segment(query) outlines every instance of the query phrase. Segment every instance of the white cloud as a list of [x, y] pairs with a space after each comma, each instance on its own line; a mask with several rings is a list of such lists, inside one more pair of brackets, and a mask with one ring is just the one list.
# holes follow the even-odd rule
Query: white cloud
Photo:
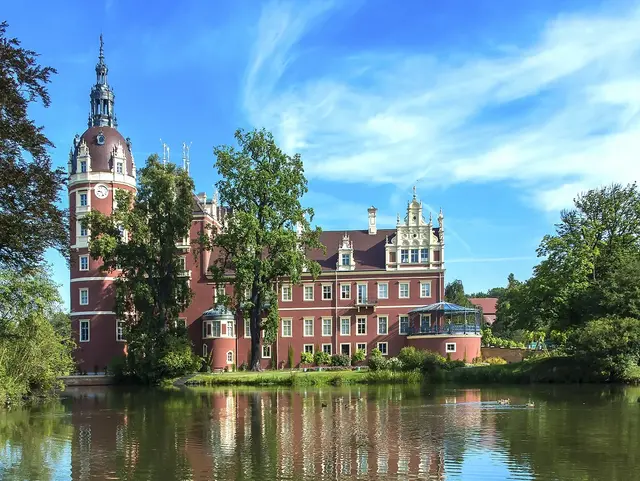
[[[503, 49], [491, 56], [469, 55], [455, 63], [438, 57], [437, 52], [360, 52], [332, 61], [331, 68], [319, 62], [313, 66], [314, 76], [288, 77], [288, 67], [295, 62], [300, 40], [331, 13], [331, 3], [307, 3], [304, 8], [295, 7], [291, 4], [271, 4], [262, 11], [254, 52], [246, 75], [244, 104], [252, 124], [272, 129], [286, 150], [302, 152], [308, 176], [341, 182], [389, 183], [404, 187], [423, 177], [431, 183], [447, 183], [507, 181], [522, 188], [523, 197], [550, 211], [567, 206], [577, 192], [603, 183], [622, 182], [640, 178], [640, 46], [640, 9], [609, 15], [562, 16], [548, 23], [533, 44], [521, 49]], [[523, 98], [533, 105], [517, 118], [502, 116], [498, 109]]]
[[[369, 205], [342, 199], [329, 194], [313, 191], [309, 191], [304, 197], [303, 202], [303, 206], [313, 206], [315, 215], [313, 223], [319, 225], [325, 230], [335, 230], [339, 229], [352, 230], [364, 230], [368, 229], [368, 210]], [[377, 227], [381, 229], [390, 228], [394, 228], [396, 224], [396, 217], [386, 212], [379, 210], [376, 217]]]

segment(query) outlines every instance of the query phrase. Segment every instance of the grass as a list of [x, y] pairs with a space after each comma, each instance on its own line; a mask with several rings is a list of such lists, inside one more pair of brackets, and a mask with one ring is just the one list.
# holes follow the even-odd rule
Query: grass
[[283, 371], [249, 372], [242, 372], [211, 374], [197, 374], [185, 384], [192, 386], [222, 386], [235, 385], [258, 386], [316, 386], [331, 385], [335, 386], [359, 384], [411, 384], [423, 382], [423, 375], [418, 372], [403, 372], [381, 371], [373, 372], [344, 370], [346, 371], [321, 371], [309, 372]]

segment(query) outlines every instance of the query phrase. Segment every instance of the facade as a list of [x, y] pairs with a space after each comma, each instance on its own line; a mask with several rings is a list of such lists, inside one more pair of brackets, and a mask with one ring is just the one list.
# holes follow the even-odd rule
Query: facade
[[[327, 251], [310, 251], [307, 255], [321, 265], [322, 273], [316, 280], [304, 275], [301, 285], [291, 285], [284, 281], [278, 286], [281, 320], [277, 341], [272, 345], [261, 346], [263, 368], [298, 367], [302, 353], [322, 350], [330, 354], [353, 354], [360, 348], [368, 354], [376, 347], [386, 356], [396, 356], [402, 347], [412, 345], [437, 351], [454, 359], [472, 359], [480, 355], [480, 337], [478, 333], [453, 333], [441, 328], [446, 319], [439, 313], [411, 315], [412, 309], [443, 301], [445, 281], [444, 246], [444, 217], [441, 210], [435, 226], [430, 213], [427, 220], [415, 190], [402, 220], [398, 214], [395, 229], [377, 229], [377, 208], [371, 207], [363, 217], [367, 229], [347, 231], [324, 231], [320, 239]], [[113, 189], [124, 188], [135, 192], [135, 166], [131, 152], [131, 143], [117, 132], [113, 105], [114, 95], [107, 83], [107, 71], [101, 42], [99, 62], [96, 67], [97, 81], [91, 92], [91, 113], [88, 130], [81, 136], [76, 136], [69, 163], [70, 179], [69, 190], [71, 211], [78, 219], [92, 208], [109, 214], [113, 210]], [[235, 368], [250, 361], [250, 336], [248, 322], [222, 308], [215, 308], [215, 289], [207, 270], [213, 261], [211, 252], [201, 252], [195, 259], [189, 242], [209, 224], [221, 226], [225, 213], [215, 194], [209, 200], [206, 194], [194, 195], [194, 218], [190, 234], [178, 245], [184, 253], [184, 275], [189, 277], [194, 296], [192, 303], [181, 317], [197, 352], [210, 360], [212, 369]], [[125, 343], [114, 312], [114, 296], [112, 284], [118, 272], [107, 278], [98, 271], [99, 263], [88, 258], [87, 243], [90, 233], [83, 232], [76, 219], [72, 229], [74, 263], [71, 272], [71, 304], [74, 330], [79, 347], [76, 359], [84, 371], [102, 370], [114, 356], [123, 354]], [[294, 366], [289, 366], [289, 346], [294, 351]]]
[[498, 298], [469, 298], [469, 301], [475, 306], [482, 309], [483, 322], [490, 326], [494, 323], [496, 319], [496, 315]]

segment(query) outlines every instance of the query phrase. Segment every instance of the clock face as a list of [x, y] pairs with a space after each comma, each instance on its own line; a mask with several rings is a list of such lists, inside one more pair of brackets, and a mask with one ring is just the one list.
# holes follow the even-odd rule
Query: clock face
[[101, 184], [95, 186], [95, 191], [96, 197], [100, 198], [98, 199], [103, 199], [107, 197], [108, 195], [108, 189], [105, 185]]
[[102, 132], [101, 132], [97, 135], [96, 140], [98, 144], [99, 145], [103, 145], [105, 141], [105, 137]]

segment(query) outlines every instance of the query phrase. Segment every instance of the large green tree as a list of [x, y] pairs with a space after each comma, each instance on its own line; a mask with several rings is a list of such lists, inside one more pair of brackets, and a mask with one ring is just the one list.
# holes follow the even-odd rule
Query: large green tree
[[62, 168], [54, 168], [48, 151], [53, 145], [43, 132], [28, 116], [28, 105], [40, 101], [47, 108], [51, 103], [46, 87], [55, 69], [38, 65], [37, 60], [38, 53], [22, 48], [18, 39], [6, 37], [7, 23], [3, 21], [0, 25], [0, 256], [0, 266], [18, 269], [33, 267], [41, 262], [46, 249], [55, 248], [68, 258], [68, 212], [59, 207], [61, 188], [66, 184], [66, 174]]
[[446, 285], [445, 290], [445, 300], [451, 303], [466, 307], [474, 307], [468, 299], [468, 297], [465, 293], [463, 282], [458, 279], [456, 279]]
[[187, 277], [183, 273], [180, 263], [181, 252], [177, 245], [189, 232], [192, 220], [193, 198], [193, 181], [186, 172], [172, 164], [162, 165], [156, 155], [152, 155], [144, 168], [139, 171], [139, 184], [135, 199], [131, 193], [121, 190], [116, 191], [116, 208], [110, 216], [93, 210], [82, 221], [91, 231], [90, 252], [92, 257], [103, 261], [102, 269], [107, 272], [121, 270], [115, 282], [116, 292], [116, 315], [126, 323], [124, 331], [127, 341], [127, 373], [145, 382], [155, 382], [161, 378], [178, 375], [195, 367], [185, 329], [178, 326], [178, 316], [190, 303], [192, 296]]
[[217, 158], [215, 166], [221, 178], [216, 184], [222, 204], [229, 209], [224, 228], [220, 230], [214, 228], [203, 236], [203, 246], [217, 253], [210, 271], [217, 285], [232, 284], [233, 297], [218, 296], [216, 302], [233, 306], [250, 319], [251, 341], [251, 370], [259, 370], [261, 334], [264, 330], [264, 343], [274, 343], [279, 323], [277, 285], [280, 280], [298, 284], [304, 271], [315, 278], [320, 272], [320, 265], [306, 256], [307, 250], [323, 248], [319, 240], [320, 231], [319, 227], [311, 228], [313, 209], [301, 207], [301, 198], [307, 191], [307, 183], [300, 155], [288, 156], [277, 146], [271, 134], [264, 130], [245, 131], [239, 130], [234, 134], [239, 147], [221, 146], [213, 149]]

